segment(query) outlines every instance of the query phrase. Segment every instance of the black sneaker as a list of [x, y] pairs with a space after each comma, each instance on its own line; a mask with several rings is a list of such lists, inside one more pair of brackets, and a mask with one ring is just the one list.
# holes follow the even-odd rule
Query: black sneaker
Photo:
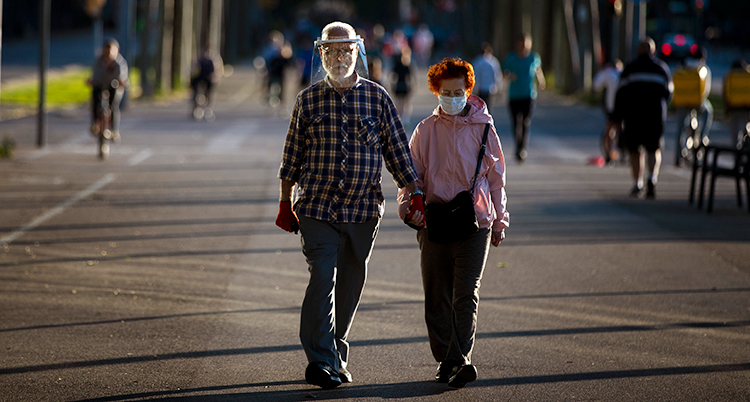
[[435, 376], [435, 381], [439, 383], [447, 383], [450, 379], [453, 373], [454, 369], [461, 366], [461, 362], [459, 361], [447, 360], [440, 363]]
[[477, 372], [476, 367], [471, 364], [468, 364], [463, 366], [455, 368], [453, 374], [450, 378], [448, 382], [448, 386], [455, 388], [462, 388], [468, 383], [477, 380]]
[[647, 186], [646, 199], [655, 199], [655, 185], [650, 179], [647, 183]]

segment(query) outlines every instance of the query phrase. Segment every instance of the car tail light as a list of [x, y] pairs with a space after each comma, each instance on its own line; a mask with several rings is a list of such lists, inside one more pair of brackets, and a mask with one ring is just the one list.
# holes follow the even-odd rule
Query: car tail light
[[662, 45], [661, 50], [663, 54], [667, 56], [671, 54], [672, 52], [672, 47], [668, 44], [666, 43]]

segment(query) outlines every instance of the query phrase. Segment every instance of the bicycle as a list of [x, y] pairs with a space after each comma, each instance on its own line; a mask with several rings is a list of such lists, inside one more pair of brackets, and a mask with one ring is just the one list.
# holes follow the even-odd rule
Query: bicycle
[[195, 120], [199, 120], [204, 119], [210, 122], [215, 120], [215, 116], [210, 104], [210, 90], [208, 84], [204, 81], [198, 81], [195, 85], [193, 100], [193, 106], [192, 115]]
[[99, 125], [95, 128], [94, 133], [97, 138], [97, 149], [99, 158], [102, 160], [106, 159], [110, 151], [110, 143], [113, 139], [112, 122], [112, 110], [109, 102], [111, 91], [116, 91], [119, 87], [119, 83], [117, 80], [113, 80], [110, 85], [110, 89], [102, 89], [99, 103], [98, 114], [95, 118]]
[[710, 141], [707, 133], [703, 132], [703, 128], [699, 121], [699, 114], [697, 108], [692, 108], [685, 116], [682, 122], [682, 128], [677, 137], [677, 145], [675, 162], [675, 166], [679, 167], [683, 164], [692, 165], [694, 160], [701, 160], [704, 146], [708, 145]]

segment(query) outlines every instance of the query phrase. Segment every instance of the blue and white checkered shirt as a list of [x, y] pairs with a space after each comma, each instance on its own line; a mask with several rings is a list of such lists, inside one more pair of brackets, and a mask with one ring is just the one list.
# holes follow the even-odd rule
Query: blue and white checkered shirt
[[295, 207], [297, 214], [316, 219], [340, 223], [361, 223], [382, 215], [384, 210], [381, 186], [381, 171], [383, 158], [398, 187], [404, 187], [418, 178], [412, 164], [407, 138], [395, 106], [383, 87], [369, 80], [358, 78], [356, 83], [341, 94], [326, 80], [319, 81], [303, 91], [298, 95], [291, 117], [278, 178], [297, 182], [299, 186]]

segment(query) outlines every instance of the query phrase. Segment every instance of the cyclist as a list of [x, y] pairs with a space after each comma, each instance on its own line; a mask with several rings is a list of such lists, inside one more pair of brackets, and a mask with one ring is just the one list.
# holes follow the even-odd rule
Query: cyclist
[[220, 56], [210, 48], [206, 48], [201, 57], [197, 60], [195, 72], [191, 80], [193, 108], [197, 107], [198, 90], [200, 85], [204, 85], [205, 92], [204, 95], [206, 97], [205, 104], [207, 108], [210, 108], [212, 97], [212, 92], [213, 86], [217, 84], [223, 75], [223, 62]]
[[95, 61], [92, 68], [92, 76], [89, 82], [93, 89], [93, 102], [92, 125], [91, 130], [93, 134], [98, 135], [101, 123], [101, 101], [103, 92], [107, 91], [109, 95], [109, 103], [112, 114], [112, 140], [116, 142], [120, 141], [119, 125], [120, 119], [120, 112], [119, 107], [127, 81], [128, 73], [128, 66], [126, 61], [119, 53], [119, 44], [116, 39], [110, 38], [105, 41], [101, 50], [100, 55]]
[[677, 137], [678, 144], [676, 153], [675, 166], [679, 166], [681, 160], [689, 156], [682, 151], [686, 145], [681, 137], [686, 124], [691, 124], [690, 119], [686, 118], [691, 114], [692, 110], [696, 110], [698, 119], [698, 128], [701, 134], [701, 140], [708, 137], [713, 121], [713, 107], [708, 98], [711, 90], [711, 84], [712, 76], [710, 68], [706, 65], [707, 53], [705, 47], [700, 47], [694, 57], [689, 57], [683, 60], [683, 69], [694, 70], [698, 72], [698, 76], [702, 83], [703, 91], [700, 95], [700, 99], [699, 106], [695, 107], [680, 105], [676, 105], [677, 119], [678, 126]]

